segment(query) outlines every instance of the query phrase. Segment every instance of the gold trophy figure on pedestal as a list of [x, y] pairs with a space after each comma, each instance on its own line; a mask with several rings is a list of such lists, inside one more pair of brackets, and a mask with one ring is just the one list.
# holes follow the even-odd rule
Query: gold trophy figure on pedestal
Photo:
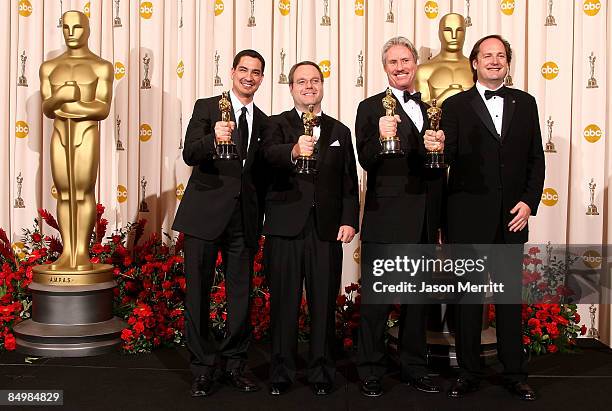
[[89, 20], [83, 13], [71, 10], [62, 15], [62, 29], [67, 49], [64, 53], [43, 63], [39, 71], [43, 114], [54, 120], [50, 144], [51, 170], [57, 193], [57, 215], [63, 250], [56, 262], [33, 267], [33, 280], [29, 287], [32, 297], [32, 318], [17, 324], [14, 329], [18, 351], [32, 355], [50, 357], [76, 357], [101, 354], [111, 351], [121, 342], [120, 335], [126, 324], [112, 314], [114, 281], [112, 265], [90, 263], [89, 246], [97, 214], [95, 190], [100, 154], [99, 122], [109, 115], [112, 97], [113, 65], [90, 51], [87, 44], [90, 33]]
[[593, 177], [589, 183], [590, 197], [590, 204], [588, 205], [586, 215], [599, 215], [599, 213], [597, 207], [594, 202], [595, 192], [596, 186]]
[[54, 120], [51, 141], [51, 169], [54, 183], [58, 192], [57, 214], [61, 237], [64, 245], [62, 255], [46, 270], [78, 272], [92, 270], [88, 248], [96, 216], [96, 203], [94, 193], [100, 154], [100, 139], [98, 122], [108, 117], [112, 96], [113, 65], [90, 52], [87, 43], [90, 32], [88, 19], [82, 12], [68, 11], [63, 16], [63, 33], [68, 50], [61, 55], [43, 63], [40, 69], [42, 108], [45, 115]]
[[459, 14], [452, 13], [444, 15], [440, 20], [438, 34], [441, 44], [441, 49], [440, 53], [425, 63], [419, 65], [416, 74], [416, 88], [420, 92], [423, 101], [430, 104], [433, 99], [437, 99], [437, 105], [441, 106], [446, 98], [472, 87], [474, 83], [468, 58], [463, 55], [462, 51], [465, 40], [465, 19]]
[[[314, 153], [307, 155], [300, 155], [296, 160], [296, 171], [300, 174], [314, 174], [317, 172], [316, 165], [316, 157]], [[304, 127], [304, 135], [309, 136], [313, 136], [313, 131], [315, 126], [319, 125], [319, 117], [314, 114], [314, 105], [308, 105], [308, 112], [304, 113], [302, 119]]]
[[[403, 155], [404, 153], [400, 146], [400, 139], [396, 135], [392, 136], [384, 136], [380, 135], [381, 150], [380, 155], [385, 156], [394, 156]], [[385, 110], [385, 116], [394, 117], [395, 115], [396, 104], [397, 104], [395, 99], [390, 88], [387, 88], [385, 97], [382, 99], [382, 103]]]
[[552, 141], [552, 131], [554, 123], [551, 116], [550, 115], [547, 121], [547, 134], [548, 136], [544, 151], [548, 153], [556, 153], [556, 149], [554, 144]]
[[[426, 155], [425, 166], [427, 168], [447, 168], [448, 166], [444, 160], [444, 155], [443, 151], [427, 151]], [[433, 99], [431, 103], [431, 107], [427, 108], [427, 115], [430, 122], [430, 129], [434, 131], [438, 131], [442, 114], [442, 109], [437, 106], [437, 100]]]
[[[221, 141], [217, 143], [217, 158], [223, 160], [232, 160], [239, 159], [239, 156], [237, 152], [237, 147], [232, 138], [230, 136], [230, 139], [226, 141]], [[219, 110], [221, 114], [221, 121], [227, 123], [231, 122], [231, 115], [232, 107], [231, 102], [228, 91], [223, 92], [218, 104]]]

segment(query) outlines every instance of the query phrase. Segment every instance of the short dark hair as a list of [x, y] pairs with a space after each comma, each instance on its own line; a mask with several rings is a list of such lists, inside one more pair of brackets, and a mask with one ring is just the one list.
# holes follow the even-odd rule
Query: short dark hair
[[262, 74], [263, 74], [265, 67], [265, 61], [262, 55], [256, 51], [251, 49], [245, 49], [236, 54], [233, 61], [232, 68], [236, 69], [242, 57], [249, 57], [257, 59], [261, 62], [261, 68]]
[[475, 43], [469, 57], [470, 68], [472, 72], [473, 76], [473, 81], [476, 82], [477, 80], [477, 72], [473, 66], [473, 62], [477, 60], [477, 56], [480, 51], [480, 47], [482, 43], [486, 40], [491, 39], [496, 39], [500, 41], [504, 46], [506, 54], [506, 58], [508, 65], [511, 63], [512, 55], [512, 50], [509, 42], [499, 35], [493, 34], [494, 35], [489, 35], [482, 38]]
[[319, 65], [314, 62], [306, 60], [307, 61], [302, 61], [297, 63], [293, 65], [289, 72], [288, 77], [289, 84], [293, 84], [294, 74], [295, 71], [298, 67], [303, 66], [309, 65], [315, 67], [319, 73], [321, 82], [325, 81], [324, 80], [324, 77]]

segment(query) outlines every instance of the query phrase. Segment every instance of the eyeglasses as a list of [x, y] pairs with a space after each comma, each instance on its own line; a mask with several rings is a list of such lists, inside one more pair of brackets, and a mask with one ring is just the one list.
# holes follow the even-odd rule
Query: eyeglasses
[[296, 84], [300, 87], [304, 87], [309, 83], [313, 86], [317, 86], [321, 84], [323, 82], [318, 78], [313, 78], [315, 79], [308, 80], [304, 79], [300, 79], [294, 82]]

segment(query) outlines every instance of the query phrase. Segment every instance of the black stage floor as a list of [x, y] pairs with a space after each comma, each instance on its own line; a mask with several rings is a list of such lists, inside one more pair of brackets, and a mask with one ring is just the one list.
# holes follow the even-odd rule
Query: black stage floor
[[[301, 375], [288, 394], [272, 398], [267, 391], [267, 381], [269, 358], [268, 345], [254, 344], [250, 352], [250, 368], [263, 387], [260, 392], [246, 394], [233, 391], [230, 387], [217, 385], [215, 394], [208, 398], [192, 399], [189, 395], [191, 377], [188, 367], [188, 355], [185, 349], [161, 349], [152, 354], [134, 355], [111, 354], [85, 358], [42, 358], [26, 364], [24, 355], [13, 352], [0, 354], [0, 389], [64, 389], [64, 406], [44, 407], [51, 409], [90, 410], [293, 410], [453, 410], [458, 409], [481, 410], [546, 410], [578, 408], [582, 410], [610, 409], [612, 401], [612, 350], [594, 340], [580, 340], [581, 351], [571, 354], [560, 354], [535, 357], [530, 361], [530, 383], [537, 391], [540, 400], [528, 404], [512, 397], [494, 377], [483, 382], [480, 391], [460, 400], [448, 400], [445, 393], [435, 394], [422, 393], [400, 383], [397, 372], [391, 372], [384, 380], [385, 395], [378, 398], [366, 398], [359, 393], [356, 371], [350, 357], [340, 360], [334, 393], [326, 397], [315, 397]], [[434, 377], [445, 389], [449, 386], [452, 374], [444, 371]], [[304, 357], [308, 345], [300, 343], [300, 351]], [[23, 407], [0, 407], [7, 410]]]

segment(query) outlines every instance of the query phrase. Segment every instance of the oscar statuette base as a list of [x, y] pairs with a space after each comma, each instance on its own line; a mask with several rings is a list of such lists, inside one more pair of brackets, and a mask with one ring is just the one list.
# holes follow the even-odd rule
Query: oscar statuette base
[[85, 272], [73, 272], [51, 271], [45, 265], [34, 267], [34, 280], [29, 287], [32, 294], [32, 318], [15, 325], [14, 330], [18, 352], [30, 355], [46, 357], [78, 357], [100, 355], [117, 349], [121, 342], [120, 335], [126, 324], [118, 318], [113, 316], [113, 290], [117, 285], [112, 276], [113, 266], [95, 263], [93, 270]]

